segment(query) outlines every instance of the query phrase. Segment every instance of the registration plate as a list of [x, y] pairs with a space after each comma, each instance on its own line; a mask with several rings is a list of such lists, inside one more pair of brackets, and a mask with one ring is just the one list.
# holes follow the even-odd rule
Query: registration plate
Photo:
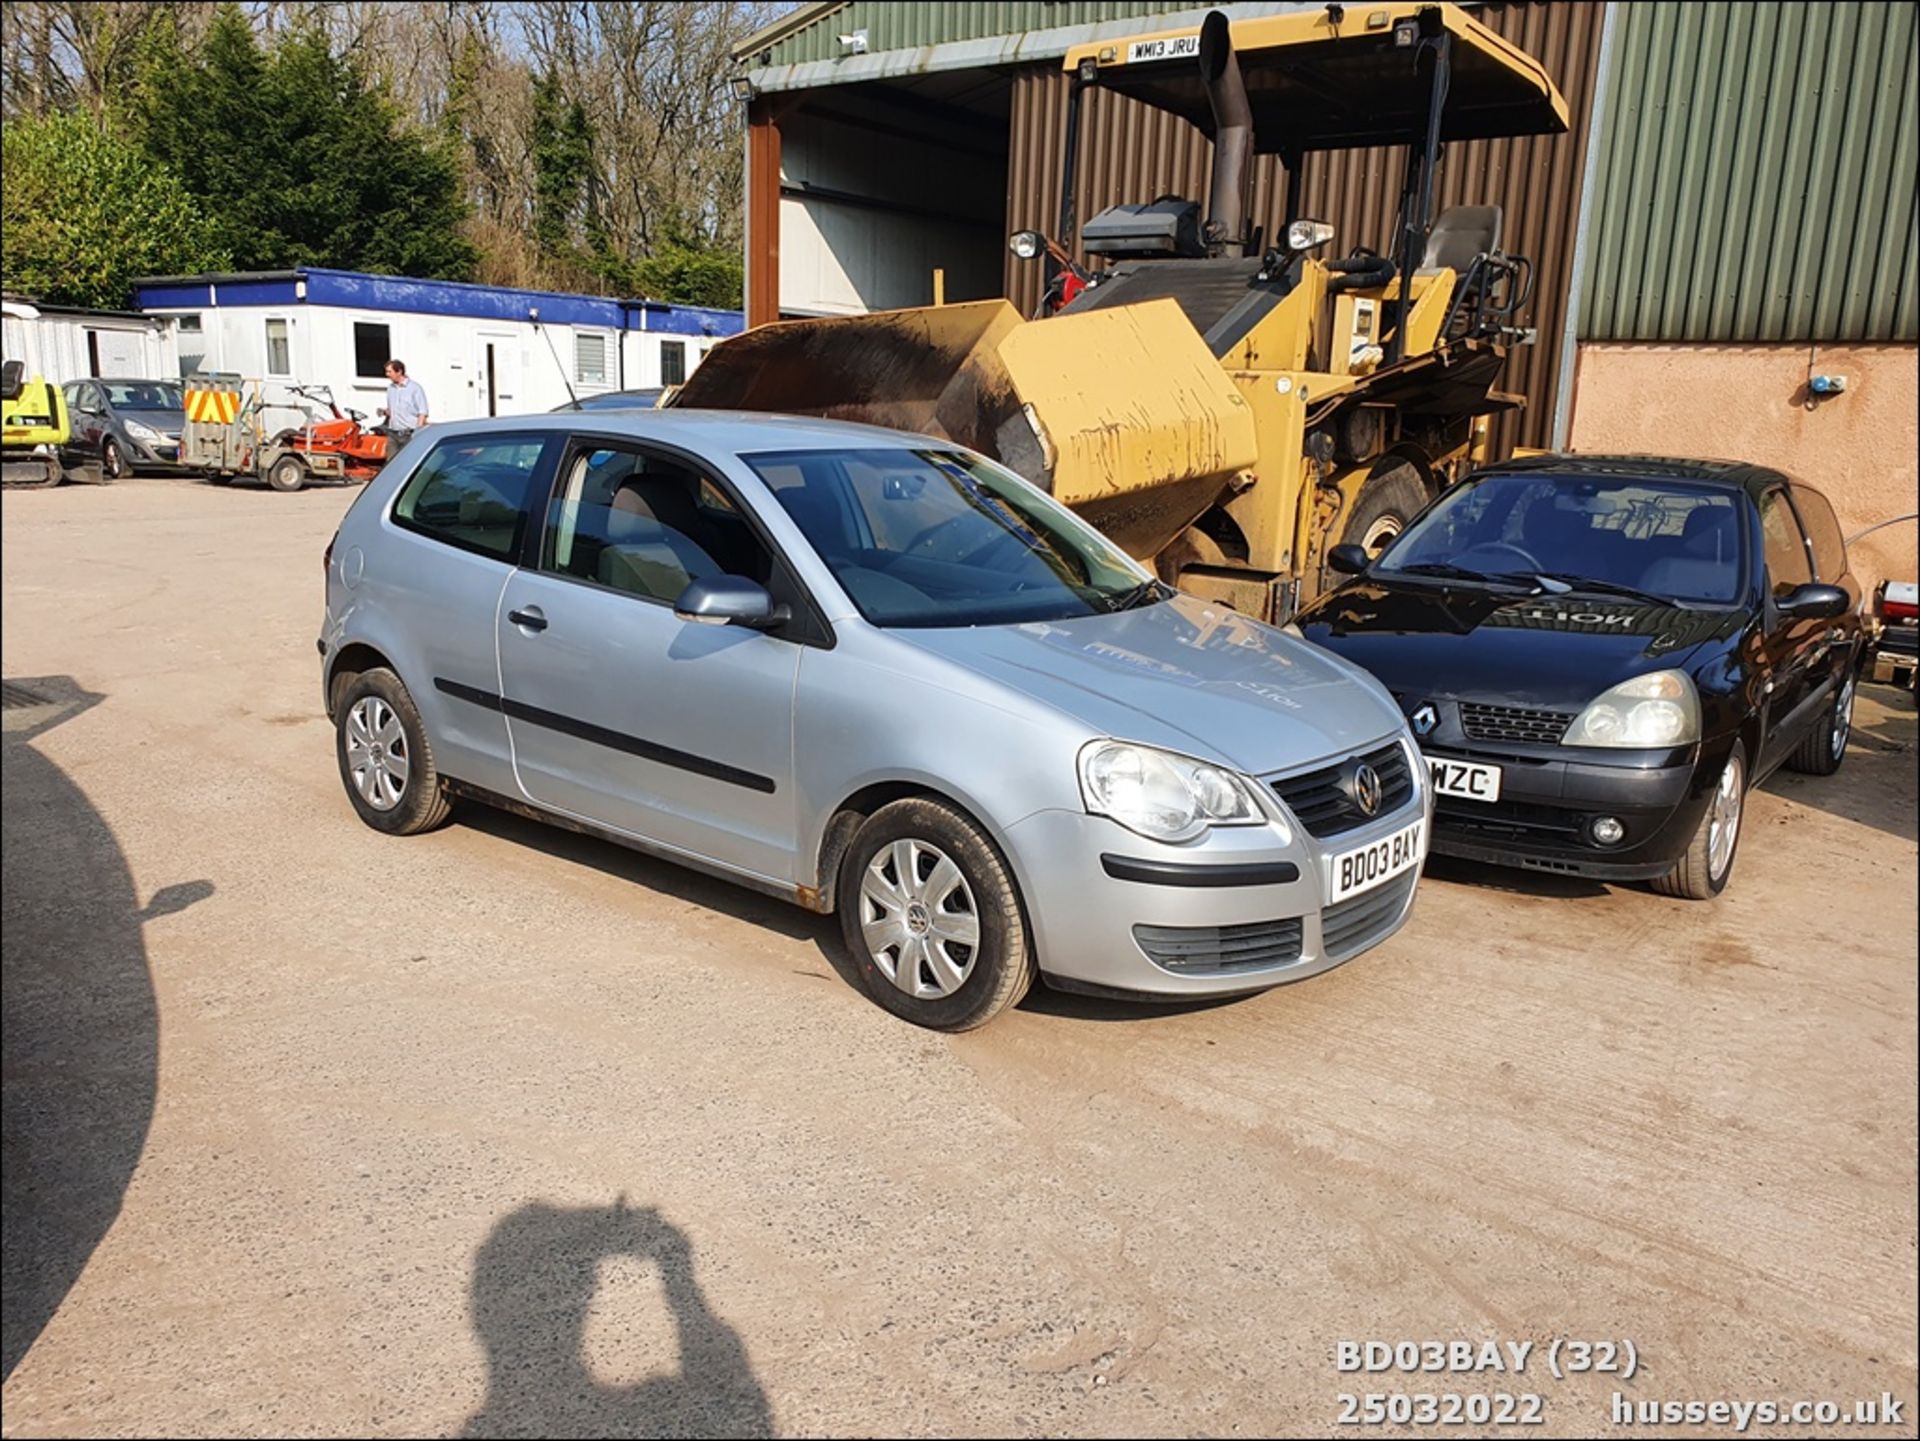
[[1499, 766], [1465, 762], [1430, 756], [1428, 762], [1434, 790], [1439, 795], [1487, 803], [1498, 801], [1501, 790], [1501, 770]]
[[1199, 36], [1191, 35], [1134, 42], [1129, 48], [1128, 63], [1195, 57], [1199, 54]]
[[1362, 892], [1419, 865], [1424, 857], [1424, 821], [1417, 821], [1401, 830], [1364, 847], [1335, 856], [1330, 861], [1329, 905]]

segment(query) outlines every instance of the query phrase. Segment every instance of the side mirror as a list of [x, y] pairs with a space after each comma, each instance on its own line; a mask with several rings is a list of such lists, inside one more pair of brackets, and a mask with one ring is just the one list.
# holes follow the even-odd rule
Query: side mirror
[[19, 398], [24, 382], [24, 362], [17, 360], [7, 360], [0, 368], [0, 399], [13, 400]]
[[755, 629], [766, 629], [784, 622], [788, 617], [787, 608], [776, 605], [766, 588], [746, 577], [724, 575], [691, 581], [674, 604], [675, 616], [682, 621], [714, 625], [738, 625]]
[[1776, 599], [1775, 608], [1781, 616], [1791, 619], [1831, 619], [1844, 615], [1852, 606], [1847, 592], [1836, 586], [1816, 583], [1801, 585]]
[[1327, 563], [1332, 570], [1345, 574], [1357, 575], [1366, 573], [1373, 559], [1362, 545], [1354, 544], [1343, 544], [1334, 547], [1328, 552]]

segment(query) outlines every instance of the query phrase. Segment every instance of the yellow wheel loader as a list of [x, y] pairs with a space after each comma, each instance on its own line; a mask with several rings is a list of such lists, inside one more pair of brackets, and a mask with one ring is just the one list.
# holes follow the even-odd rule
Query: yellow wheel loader
[[[1197, 26], [1078, 46], [1064, 57], [1071, 81], [1058, 236], [1014, 235], [1013, 253], [1048, 265], [1047, 299], [1033, 319], [1000, 300], [766, 325], [717, 345], [671, 401], [675, 406], [772, 410], [850, 419], [947, 437], [994, 457], [1052, 493], [1181, 588], [1279, 622], [1320, 588], [1326, 551], [1339, 542], [1382, 546], [1439, 487], [1481, 456], [1489, 415], [1521, 402], [1494, 389], [1509, 345], [1532, 338], [1513, 323], [1531, 293], [1531, 264], [1503, 251], [1498, 207], [1457, 207], [1435, 216], [1435, 177], [1443, 142], [1566, 131], [1567, 105], [1540, 64], [1452, 4], [1351, 5], [1234, 21], [1215, 11]], [[1188, 119], [1215, 142], [1208, 211], [1181, 197], [1110, 207], [1075, 233], [1073, 193], [1083, 95], [1099, 85]], [[1302, 162], [1308, 153], [1382, 145], [1406, 147], [1395, 227], [1376, 253], [1299, 214]], [[1277, 154], [1288, 178], [1282, 233], [1266, 238], [1250, 221], [1254, 155]], [[1105, 264], [1085, 272], [1070, 260], [1074, 242]]]

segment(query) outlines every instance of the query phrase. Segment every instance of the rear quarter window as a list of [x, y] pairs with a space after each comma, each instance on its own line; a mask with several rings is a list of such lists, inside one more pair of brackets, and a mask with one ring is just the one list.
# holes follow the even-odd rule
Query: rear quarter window
[[1844, 535], [1831, 505], [1822, 492], [1797, 484], [1792, 493], [1813, 549], [1815, 563], [1821, 582], [1836, 583], [1848, 570]]
[[545, 435], [491, 435], [451, 437], [438, 441], [403, 487], [393, 506], [392, 517], [399, 526], [459, 548], [507, 561], [519, 552], [543, 459], [552, 438]]

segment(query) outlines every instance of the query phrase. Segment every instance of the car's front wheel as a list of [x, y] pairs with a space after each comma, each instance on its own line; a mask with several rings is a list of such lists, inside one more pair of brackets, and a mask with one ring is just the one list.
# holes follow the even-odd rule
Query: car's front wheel
[[870, 993], [886, 1010], [933, 1030], [961, 1031], [981, 1026], [1027, 994], [1037, 969], [1013, 879], [995, 847], [974, 823], [942, 803], [918, 798], [892, 802], [867, 818], [843, 857], [837, 892], [843, 936]]
[[1834, 702], [1786, 761], [1787, 767], [1798, 772], [1822, 776], [1834, 774], [1843, 762], [1851, 729], [1856, 687], [1856, 674], [1849, 668], [1836, 692]]
[[404, 684], [394, 672], [383, 667], [362, 672], [347, 683], [336, 706], [337, 752], [342, 779], [351, 802], [365, 824], [390, 835], [412, 835], [434, 828], [443, 822], [451, 810], [419, 715]]
[[100, 467], [106, 482], [116, 481], [127, 477], [132, 470], [119, 443], [111, 437], [107, 437], [102, 440]]
[[1747, 772], [1744, 746], [1736, 741], [1717, 781], [1708, 806], [1686, 850], [1671, 872], [1653, 881], [1653, 888], [1663, 894], [1687, 899], [1706, 900], [1719, 896], [1730, 880], [1739, 843], [1747, 785]]

